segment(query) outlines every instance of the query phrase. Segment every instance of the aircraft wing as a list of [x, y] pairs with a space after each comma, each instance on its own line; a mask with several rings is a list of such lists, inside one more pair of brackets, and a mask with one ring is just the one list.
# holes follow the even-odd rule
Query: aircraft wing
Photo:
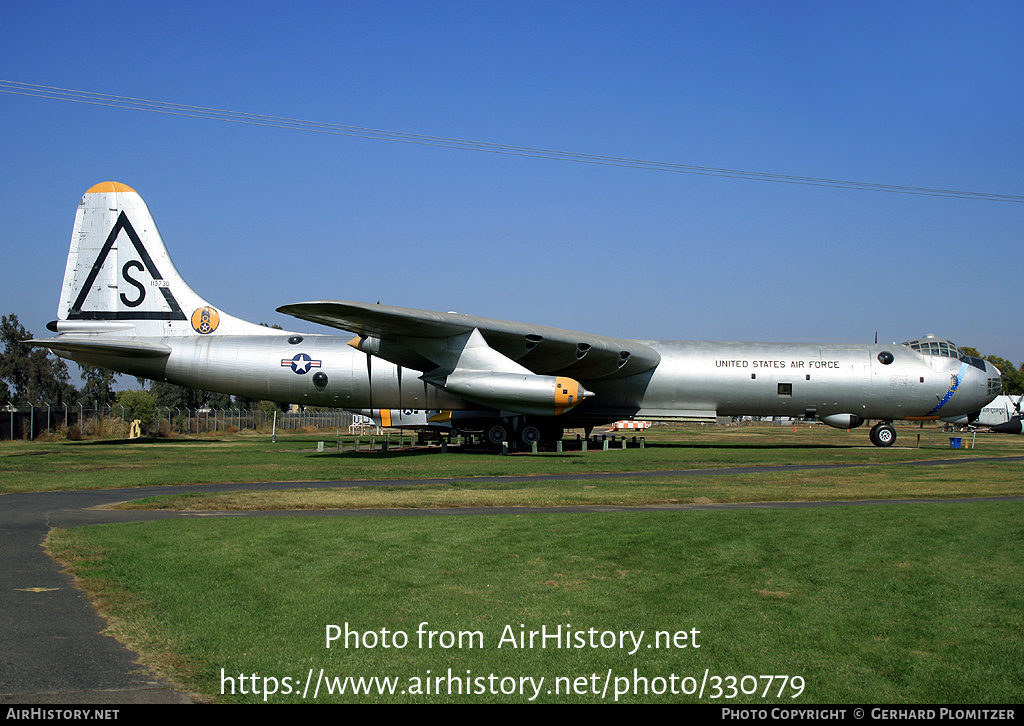
[[588, 379], [633, 375], [655, 368], [662, 358], [658, 352], [638, 341], [619, 339], [544, 326], [497, 320], [450, 312], [446, 313], [346, 301], [313, 301], [282, 306], [277, 311], [305, 320], [357, 333], [362, 340], [359, 349], [403, 365], [427, 371], [426, 361], [445, 366], [432, 352], [445, 339], [456, 339], [478, 330], [489, 347], [535, 374], [556, 374]]

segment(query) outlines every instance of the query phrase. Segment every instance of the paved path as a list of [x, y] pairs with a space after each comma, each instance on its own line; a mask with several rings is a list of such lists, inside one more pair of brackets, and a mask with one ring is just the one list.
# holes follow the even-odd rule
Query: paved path
[[[455, 481], [451, 479], [418, 479], [242, 484], [235, 483], [148, 487], [127, 489], [0, 495], [0, 628], [0, 704], [68, 704], [187, 703], [191, 699], [137, 664], [137, 656], [103, 633], [105, 624], [85, 597], [41, 548], [49, 529], [103, 523], [190, 517], [197, 515], [171, 512], [92, 509], [98, 506], [160, 494], [292, 488], [330, 488], [364, 486], [410, 486]], [[688, 504], [640, 507], [584, 506], [549, 508], [479, 508], [396, 510], [333, 510], [211, 513], [215, 516], [423, 516], [547, 512], [585, 513], [596, 512], [713, 510], [754, 508], [886, 505], [926, 501], [947, 502], [1024, 501], [1022, 496], [1012, 497], [929, 500], [892, 500], [732, 504]], [[856, 468], [880, 464], [810, 465], [714, 469], [474, 478], [473, 482], [567, 480], [674, 476], [678, 477], [802, 471], [830, 468]], [[893, 466], [928, 466], [992, 461], [1023, 462], [1024, 457], [981, 457], [886, 464]]]

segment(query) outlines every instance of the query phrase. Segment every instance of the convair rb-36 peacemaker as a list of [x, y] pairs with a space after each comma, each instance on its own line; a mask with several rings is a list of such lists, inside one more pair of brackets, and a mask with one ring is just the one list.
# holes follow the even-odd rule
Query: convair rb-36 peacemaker
[[148, 208], [138, 193], [124, 184], [106, 181], [86, 191], [77, 212], [56, 321], [47, 326], [58, 336], [32, 342], [78, 362], [145, 378], [258, 399], [377, 412], [385, 410], [431, 411], [461, 432], [481, 434], [490, 443], [555, 441], [570, 427], [586, 429], [619, 420], [713, 421], [718, 416], [771, 416], [816, 419], [836, 428], [853, 428], [874, 419], [869, 439], [878, 447], [895, 442], [894, 419], [969, 422], [1001, 391], [1000, 372], [989, 362], [965, 355], [949, 341], [929, 336], [899, 345], [854, 345], [637, 341], [464, 315], [345, 301], [315, 301], [286, 305], [278, 310], [303, 320], [354, 333], [356, 337], [279, 331], [241, 320], [214, 307], [186, 284], [172, 263]]

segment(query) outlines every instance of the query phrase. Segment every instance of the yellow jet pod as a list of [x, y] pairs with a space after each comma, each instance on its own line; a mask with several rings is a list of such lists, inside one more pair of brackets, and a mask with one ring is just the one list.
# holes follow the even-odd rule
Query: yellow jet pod
[[573, 379], [566, 377], [516, 373], [458, 370], [448, 375], [442, 387], [448, 392], [474, 402], [505, 411], [528, 415], [545, 416], [558, 416], [578, 405], [583, 399], [594, 395]]

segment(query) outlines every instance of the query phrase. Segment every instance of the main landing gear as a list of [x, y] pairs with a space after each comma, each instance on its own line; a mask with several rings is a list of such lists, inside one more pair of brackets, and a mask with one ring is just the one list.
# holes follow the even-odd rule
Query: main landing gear
[[554, 443], [562, 438], [564, 434], [564, 428], [552, 422], [540, 420], [530, 420], [520, 421], [517, 426], [513, 425], [513, 421], [503, 419], [485, 427], [484, 432], [485, 441], [492, 446], [500, 447], [503, 442], [513, 442], [528, 447], [535, 443], [542, 444]]
[[887, 447], [892, 446], [896, 439], [896, 432], [890, 422], [882, 421], [871, 428], [869, 435], [872, 444], [878, 447]]

